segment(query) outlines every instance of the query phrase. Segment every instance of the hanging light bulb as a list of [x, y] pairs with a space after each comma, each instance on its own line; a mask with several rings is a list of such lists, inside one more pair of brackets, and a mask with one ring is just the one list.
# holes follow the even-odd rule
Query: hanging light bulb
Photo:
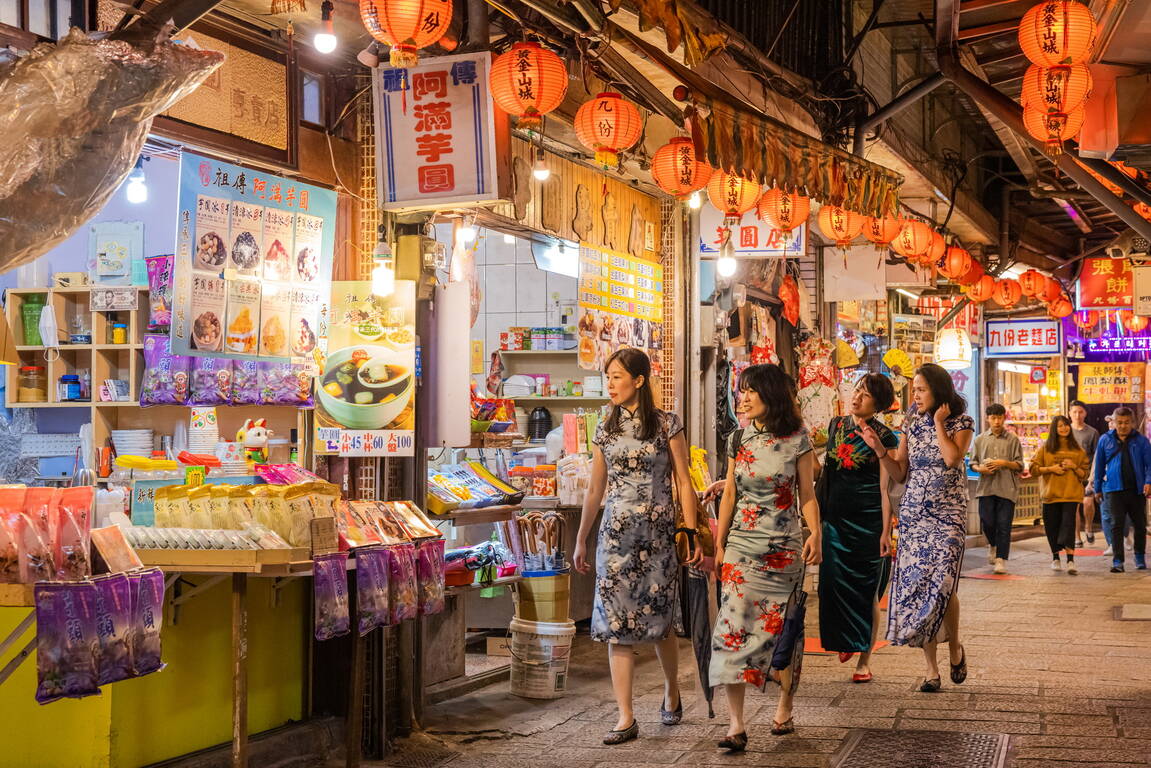
[[143, 168], [143, 162], [144, 158], [140, 157], [137, 161], [134, 169], [129, 176], [125, 192], [128, 202], [135, 204], [141, 204], [147, 202], [148, 198], [148, 191], [145, 174]]
[[689, 208], [693, 210], [700, 210], [702, 203], [702, 199], [699, 191], [694, 191], [689, 196], [687, 202]]
[[458, 238], [460, 243], [465, 244], [469, 244], [474, 241], [478, 235], [474, 216], [468, 216], [463, 220], [462, 224], [457, 233]]
[[717, 273], [720, 277], [729, 278], [735, 274], [737, 267], [737, 262], [735, 258], [730, 256], [724, 256], [717, 259], [716, 264]]
[[532, 173], [535, 179], [542, 182], [549, 180], [551, 171], [546, 162], [543, 149], [536, 150], [536, 157], [533, 166]]
[[390, 245], [385, 238], [384, 228], [380, 225], [377, 244], [373, 254], [373, 268], [371, 272], [372, 290], [373, 295], [384, 297], [389, 296], [395, 291], [395, 278], [394, 259]]
[[314, 35], [313, 44], [316, 51], [323, 54], [330, 54], [336, 49], [338, 42], [334, 29], [332, 18], [334, 7], [332, 0], [325, 0], [321, 6], [322, 20], [321, 30]]

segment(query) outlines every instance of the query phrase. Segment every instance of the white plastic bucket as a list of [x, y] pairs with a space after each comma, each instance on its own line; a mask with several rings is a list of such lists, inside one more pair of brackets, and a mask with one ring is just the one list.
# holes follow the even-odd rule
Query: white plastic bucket
[[511, 693], [525, 698], [542, 699], [553, 699], [561, 697], [566, 689], [567, 676], [571, 647], [575, 631], [575, 623], [570, 620], [562, 622], [536, 622], [513, 617], [510, 625], [511, 639], [510, 648], [511, 658], [510, 687]]

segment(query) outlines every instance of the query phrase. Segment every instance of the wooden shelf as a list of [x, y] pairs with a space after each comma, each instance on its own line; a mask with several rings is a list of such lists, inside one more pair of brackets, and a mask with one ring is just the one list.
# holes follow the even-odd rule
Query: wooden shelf
[[501, 356], [509, 355], [515, 357], [526, 356], [524, 357], [537, 356], [575, 356], [578, 352], [577, 348], [563, 350], [500, 350]]
[[130, 406], [140, 407], [138, 401], [132, 400], [128, 400], [126, 401], [97, 401], [92, 404], [96, 407], [132, 407]]
[[519, 582], [523, 577], [517, 574], [512, 576], [500, 578], [492, 582], [480, 583], [473, 583], [466, 585], [447, 586], [445, 589], [445, 595], [457, 595], [466, 592], [494, 587], [507, 586]]
[[40, 402], [42, 403], [27, 402], [9, 403], [6, 407], [13, 408], [89, 408], [93, 403], [85, 401], [86, 402]]
[[593, 402], [606, 403], [611, 398], [604, 396], [528, 396], [526, 397], [514, 397], [509, 399], [514, 400], [517, 404], [535, 402]]
[[103, 351], [112, 350], [138, 350], [143, 349], [143, 344], [97, 344], [93, 345], [94, 349]]
[[0, 584], [0, 607], [30, 607], [34, 605], [34, 585], [30, 584]]
[[432, 521], [451, 521], [454, 526], [459, 526], [490, 523], [513, 520], [517, 512], [523, 508], [519, 505], [501, 505], [479, 508], [456, 510], [441, 516], [432, 516]]

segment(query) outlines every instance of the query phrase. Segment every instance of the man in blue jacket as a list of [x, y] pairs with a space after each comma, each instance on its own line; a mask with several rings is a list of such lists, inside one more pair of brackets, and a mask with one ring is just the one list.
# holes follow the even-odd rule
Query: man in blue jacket
[[1112, 520], [1113, 573], [1124, 572], [1124, 524], [1129, 519], [1134, 530], [1134, 557], [1137, 570], [1146, 570], [1145, 550], [1147, 527], [1146, 498], [1151, 495], [1151, 442], [1142, 434], [1134, 431], [1134, 413], [1129, 407], [1121, 406], [1113, 412], [1113, 429], [1104, 434], [1097, 444], [1094, 463], [1094, 485], [1097, 501], [1102, 502], [1102, 494], [1106, 494]]

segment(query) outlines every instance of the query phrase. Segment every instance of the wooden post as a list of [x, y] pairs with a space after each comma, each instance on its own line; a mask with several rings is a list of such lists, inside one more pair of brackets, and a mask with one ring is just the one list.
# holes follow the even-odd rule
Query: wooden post
[[233, 678], [232, 715], [233, 730], [232, 745], [232, 768], [248, 768], [248, 706], [247, 651], [247, 612], [246, 608], [247, 588], [247, 573], [233, 573], [232, 578], [231, 620], [232, 624], [232, 656]]
[[363, 735], [364, 691], [365, 662], [364, 639], [359, 633], [354, 618], [351, 632], [352, 654], [350, 669], [351, 678], [349, 688], [349, 699], [346, 727], [346, 768], [358, 768], [361, 763]]

